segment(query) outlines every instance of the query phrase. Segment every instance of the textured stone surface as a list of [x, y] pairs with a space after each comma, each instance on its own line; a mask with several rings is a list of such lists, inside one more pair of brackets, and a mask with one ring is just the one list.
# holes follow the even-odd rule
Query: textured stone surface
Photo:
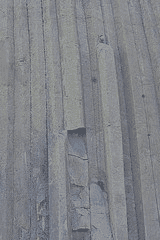
[[0, 185], [0, 240], [101, 240], [105, 239], [120, 240], [159, 240], [160, 232], [160, 91], [160, 7], [159, 0], [23, 0], [0, 0], [0, 7]]
[[100, 82], [102, 99], [103, 113], [103, 123], [105, 136], [106, 152], [107, 164], [106, 164], [108, 180], [108, 184], [111, 213], [111, 218], [113, 229], [113, 235], [115, 239], [121, 238], [126, 239], [128, 238], [127, 229], [126, 206], [125, 199], [124, 176], [122, 141], [122, 136], [120, 120], [120, 114], [118, 94], [118, 90], [116, 72], [115, 67], [114, 56], [112, 48], [108, 45], [101, 43], [99, 43], [97, 47], [97, 51], [100, 75]]
[[84, 127], [83, 104], [81, 80], [80, 59], [78, 45], [78, 41], [76, 27], [76, 23], [75, 19], [76, 19], [74, 8], [74, 1], [68, 0], [62, 0], [60, 1], [56, 1], [58, 21], [58, 24], [60, 32], [59, 36], [60, 46], [61, 57], [62, 75], [63, 98], [64, 110], [64, 126], [66, 130], [70, 130], [82, 127]]
[[112, 236], [110, 225], [110, 222], [108, 212], [108, 206], [106, 206], [106, 200], [103, 193], [101, 188], [97, 184], [93, 184], [93, 182], [90, 186], [91, 205], [91, 238], [95, 240], [106, 239], [113, 239]]
[[49, 227], [49, 231], [50, 235], [52, 238], [56, 236], [56, 239], [63, 239], [67, 240], [69, 239], [68, 235], [67, 222], [67, 202], [66, 193], [67, 195], [66, 188], [66, 164], [65, 160], [66, 156], [67, 132], [63, 131], [56, 136], [55, 137], [55, 143], [53, 151], [54, 155], [54, 157], [49, 163], [50, 174], [49, 183], [49, 217], [51, 220]]
[[88, 187], [77, 186], [73, 184], [73, 185], [71, 184], [70, 190], [71, 198], [71, 202], [73, 206], [73, 208], [78, 208], [80, 207], [89, 208], [89, 191]]
[[75, 230], [81, 230], [86, 229], [86, 230], [90, 229], [90, 213], [88, 209], [81, 208], [77, 208], [73, 210], [72, 211], [72, 228], [73, 232]]
[[68, 171], [70, 178], [71, 185], [72, 184], [74, 184], [78, 186], [86, 186], [88, 183], [88, 161], [81, 160], [80, 158], [73, 156], [69, 155], [68, 166]]

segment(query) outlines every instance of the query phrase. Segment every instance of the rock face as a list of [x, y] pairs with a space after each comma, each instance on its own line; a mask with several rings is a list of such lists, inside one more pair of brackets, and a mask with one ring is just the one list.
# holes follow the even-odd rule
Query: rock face
[[153, 240], [160, 240], [160, 0], [154, 0], [23, 0], [0, 0], [0, 138], [0, 240]]

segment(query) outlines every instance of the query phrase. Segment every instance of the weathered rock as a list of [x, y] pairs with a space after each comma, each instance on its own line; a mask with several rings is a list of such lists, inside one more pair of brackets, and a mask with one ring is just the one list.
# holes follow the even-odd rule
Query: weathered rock
[[160, 63], [160, 5], [159, 0], [55, 0], [0, 0], [0, 162], [0, 240], [99, 240], [109, 239], [120, 240], [159, 240], [160, 232], [160, 134]]
[[68, 171], [70, 178], [71, 185], [72, 184], [74, 184], [78, 186], [87, 186], [88, 184], [88, 162], [86, 159], [85, 161], [77, 157], [69, 155], [68, 160]]
[[68, 134], [68, 153], [69, 155], [73, 155], [81, 158], [85, 160], [85, 159], [89, 159], [87, 157], [86, 151], [85, 140], [85, 136], [80, 135], [82, 131], [83, 134], [83, 130], [79, 129], [79, 134], [77, 133]]
[[90, 210], [88, 209], [80, 208], [76, 208], [71, 211], [72, 215], [72, 229], [73, 231], [78, 230], [89, 230], [90, 228]]
[[128, 239], [127, 224], [126, 205], [125, 198], [124, 175], [123, 156], [122, 139], [122, 135], [120, 117], [120, 115], [117, 79], [115, 66], [114, 55], [113, 51], [110, 45], [99, 43], [97, 47], [97, 51], [99, 67], [100, 77], [100, 82], [102, 99], [103, 115], [103, 122], [105, 138], [106, 160], [106, 168], [108, 180], [109, 199], [112, 228], [115, 239]]
[[55, 136], [55, 143], [53, 151], [54, 155], [54, 158], [50, 160], [49, 165], [50, 172], [49, 185], [49, 217], [51, 220], [49, 227], [50, 225], [50, 236], [55, 237], [55, 235], [58, 240], [62, 239], [67, 240], [69, 239], [68, 234], [67, 223], [68, 225], [67, 218], [67, 197], [66, 186], [67, 182], [66, 173], [66, 163], [67, 135], [67, 131], [62, 131], [62, 132]]
[[60, 46], [61, 57], [62, 77], [63, 96], [64, 118], [64, 126], [66, 130], [70, 130], [79, 128], [84, 127], [83, 103], [82, 89], [81, 80], [80, 59], [78, 45], [78, 40], [76, 28], [76, 19], [74, 7], [74, 3], [70, 0], [62, 0], [56, 2], [58, 20], [58, 24], [60, 32], [59, 36]]
[[97, 239], [110, 239], [110, 240], [112, 239], [112, 235], [110, 225], [109, 215], [107, 214], [108, 210], [108, 205], [106, 200], [108, 199], [104, 198], [103, 193], [100, 187], [98, 184], [92, 183], [90, 186], [90, 195], [91, 213], [91, 235], [92, 239], [96, 240]]
[[81, 208], [79, 207], [89, 208], [89, 191], [88, 186], [86, 187], [79, 186], [72, 184], [71, 184], [70, 188], [71, 204], [72, 208]]

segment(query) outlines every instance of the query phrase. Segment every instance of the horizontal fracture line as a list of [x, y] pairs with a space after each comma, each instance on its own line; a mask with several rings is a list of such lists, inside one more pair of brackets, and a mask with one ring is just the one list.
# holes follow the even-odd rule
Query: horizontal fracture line
[[77, 155], [72, 154], [68, 154], [68, 155], [77, 157], [83, 160], [88, 160], [88, 158], [83, 158]]

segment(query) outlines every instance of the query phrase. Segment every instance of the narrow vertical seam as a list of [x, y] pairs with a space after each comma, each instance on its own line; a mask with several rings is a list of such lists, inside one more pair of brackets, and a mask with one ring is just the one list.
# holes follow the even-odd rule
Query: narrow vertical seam
[[14, 10], [14, 3], [15, 3], [13, 0], [13, 37], [12, 35], [13, 39], [13, 55], [14, 53], [13, 62], [14, 62], [13, 65], [14, 65], [13, 68], [13, 75], [14, 73], [13, 79], [14, 83], [13, 81], [13, 164], [12, 169], [13, 173], [12, 184], [13, 188], [12, 191], [13, 203], [13, 207], [12, 212], [13, 210], [12, 223], [12, 237], [14, 233], [13, 231], [14, 229], [13, 230], [14, 224], [14, 166], [15, 150], [15, 138], [14, 134], [15, 130], [15, 40], [14, 35], [15, 37], [15, 31], [14, 33], [15, 28], [14, 15], [15, 15]]
[[29, 168], [30, 174], [30, 179], [29, 183], [30, 187], [29, 186], [30, 192], [30, 232], [29, 234], [31, 239], [31, 203], [32, 205], [31, 200], [31, 186], [32, 178], [31, 173], [32, 165], [31, 161], [32, 155], [32, 140], [31, 136], [32, 130], [32, 104], [31, 87], [31, 37], [30, 35], [29, 20], [28, 3], [28, 1], [26, 0], [26, 6], [27, 18], [28, 34], [29, 51], [29, 62], [30, 66], [29, 70], [30, 76], [30, 97], [29, 95], [30, 99], [30, 170]]
[[[47, 215], [49, 208], [48, 210], [49, 205], [48, 198], [48, 90], [49, 92], [48, 85], [47, 73], [46, 52], [45, 42], [44, 27], [44, 16], [43, 3], [42, 1], [44, 0], [41, 0], [41, 6], [42, 22], [42, 28], [43, 40], [44, 56], [45, 73], [45, 85], [46, 101], [46, 147], [45, 145], [46, 151], [45, 168], [45, 175], [46, 173], [45, 180], [45, 188], [46, 186], [45, 192], [45, 196]], [[48, 218], [47, 217], [45, 224], [45, 228], [47, 224], [47, 234], [45, 231], [45, 236], [46, 234], [49, 238], [48, 226], [49, 226]]]

